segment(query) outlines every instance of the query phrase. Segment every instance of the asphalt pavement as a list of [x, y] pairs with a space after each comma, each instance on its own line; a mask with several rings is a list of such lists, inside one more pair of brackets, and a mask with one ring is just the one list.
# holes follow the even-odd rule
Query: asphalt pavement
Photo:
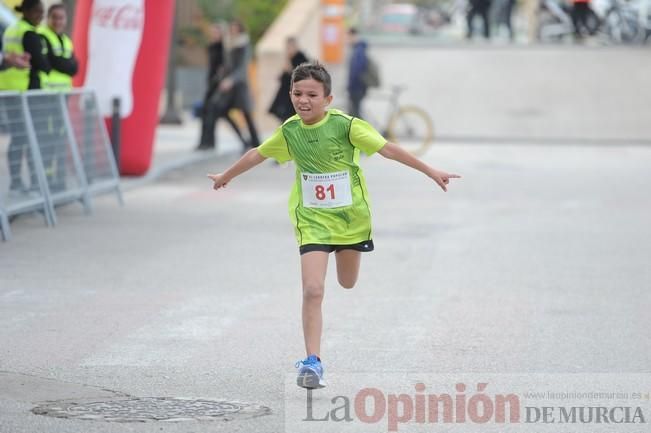
[[[306, 393], [285, 383], [304, 354], [300, 317], [301, 298], [298, 251], [288, 217], [287, 202], [294, 167], [266, 163], [232, 182], [224, 191], [214, 192], [204, 174], [222, 170], [236, 158], [229, 152], [162, 170], [158, 175], [127, 189], [123, 208], [112, 195], [98, 198], [93, 216], [86, 216], [80, 206], [70, 205], [59, 209], [59, 226], [49, 230], [36, 215], [19, 217], [13, 224], [14, 239], [0, 246], [0, 433], [69, 432], [286, 432], [286, 406]], [[352, 291], [338, 288], [332, 262], [326, 285], [322, 353], [327, 377], [369, 374], [378, 383], [400, 374], [413, 378], [420, 374], [546, 374], [553, 378], [568, 373], [581, 375], [651, 373], [649, 323], [651, 272], [651, 202], [649, 198], [651, 147], [638, 143], [573, 141], [570, 133], [565, 143], [503, 142], [483, 133], [484, 140], [437, 141], [423, 159], [436, 167], [463, 175], [444, 193], [424, 176], [376, 155], [362, 160], [372, 199], [375, 251], [364, 255], [359, 283]], [[199, 408], [213, 404], [218, 421], [200, 420]], [[159, 408], [166, 408], [167, 421], [153, 421]], [[125, 422], [140, 417], [149, 422]]]

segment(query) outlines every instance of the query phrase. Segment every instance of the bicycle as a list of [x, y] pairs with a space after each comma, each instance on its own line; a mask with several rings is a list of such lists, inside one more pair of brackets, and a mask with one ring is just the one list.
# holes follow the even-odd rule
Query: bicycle
[[622, 44], [620, 43], [629, 44], [634, 43], [639, 40], [639, 36], [643, 31], [639, 24], [638, 13], [632, 6], [629, 1], [619, 0], [610, 0], [600, 25], [601, 29], [609, 38], [612, 42]]
[[[605, 43], [628, 44], [643, 42], [646, 36], [644, 27], [643, 14], [637, 10], [648, 4], [648, 0], [636, 0], [641, 5], [634, 5], [630, 0], [604, 0], [595, 5], [597, 9], [590, 8], [588, 14], [587, 25], [582, 27], [590, 36], [596, 36]], [[575, 32], [574, 25], [572, 21], [572, 6], [564, 0], [542, 0], [540, 4], [538, 23], [538, 39], [543, 42], [555, 41], [559, 42], [565, 37], [574, 36]]]
[[403, 86], [393, 85], [388, 94], [378, 94], [388, 101], [388, 112], [386, 116], [386, 122], [383, 128], [372, 116], [365, 116], [367, 121], [373, 125], [390, 141], [399, 145], [411, 153], [417, 156], [423, 155], [430, 147], [434, 138], [434, 126], [432, 120], [426, 112], [419, 107], [411, 105], [400, 105], [399, 100], [400, 96], [407, 88]]

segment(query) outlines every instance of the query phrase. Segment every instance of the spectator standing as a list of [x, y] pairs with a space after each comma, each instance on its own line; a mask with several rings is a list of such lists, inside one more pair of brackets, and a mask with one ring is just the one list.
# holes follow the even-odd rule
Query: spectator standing
[[368, 63], [367, 50], [368, 46], [367, 42], [361, 39], [356, 28], [349, 29], [349, 40], [351, 51], [349, 62], [348, 75], [348, 81], [347, 88], [349, 100], [349, 114], [355, 117], [361, 117], [362, 113], [361, 107], [362, 101], [366, 95], [367, 91], [367, 87], [364, 81], [363, 77], [368, 67]]
[[[48, 53], [48, 60], [52, 67], [45, 88], [56, 92], [69, 92], [72, 88], [72, 80], [78, 71], [78, 62], [74, 54], [73, 44], [71, 40], [65, 33], [67, 22], [67, 12], [65, 6], [59, 2], [49, 7], [47, 15], [47, 24], [37, 29], [46, 41]], [[67, 154], [66, 149], [67, 139], [62, 117], [58, 111], [54, 110], [49, 116], [47, 127], [42, 133], [46, 133], [48, 146], [43, 151], [43, 162], [51, 190], [56, 191], [65, 189], [66, 159]]]
[[223, 32], [221, 27], [217, 22], [211, 26], [211, 32], [210, 36], [211, 42], [207, 49], [208, 59], [209, 64], [208, 68], [206, 92], [202, 104], [202, 134], [201, 141], [196, 150], [209, 150], [215, 148], [215, 124], [218, 117], [223, 116], [231, 126], [239, 138], [244, 142], [241, 131], [239, 127], [225, 110], [224, 95], [219, 94], [219, 85], [225, 74], [225, 50], [223, 40]]
[[[45, 10], [41, 0], [23, 0], [21, 4], [15, 7], [16, 11], [22, 14], [22, 18], [6, 29], [3, 35], [3, 50], [7, 58], [24, 58], [28, 55], [30, 62], [30, 68], [8, 67], [0, 72], [0, 90], [21, 91], [46, 88], [48, 75], [52, 68], [48, 59], [47, 44], [37, 30], [44, 16]], [[22, 193], [38, 189], [38, 183], [31, 153], [27, 151], [27, 139], [24, 129], [24, 125], [11, 122], [9, 130], [11, 137], [8, 149], [8, 161], [10, 176], [10, 193]], [[21, 180], [22, 161], [26, 152], [31, 184], [27, 189]]]
[[74, 52], [72, 41], [65, 33], [65, 29], [67, 24], [67, 12], [63, 3], [57, 3], [49, 7], [47, 17], [47, 25], [38, 28], [39, 33], [43, 36], [47, 46], [47, 57], [52, 69], [48, 76], [47, 82], [43, 88], [55, 90], [69, 91], [72, 87], [72, 78], [78, 73], [78, 62]]
[[483, 23], [483, 35], [486, 40], [490, 39], [490, 29], [489, 12], [491, 4], [491, 0], [469, 0], [469, 5], [466, 17], [467, 23], [467, 38], [471, 39], [474, 33], [473, 24], [474, 19], [478, 14], [481, 18]]
[[303, 63], [308, 62], [308, 58], [300, 49], [297, 41], [295, 37], [289, 37], [286, 41], [286, 55], [284, 68], [279, 78], [280, 85], [276, 95], [268, 111], [275, 116], [282, 122], [296, 114], [290, 99], [291, 76], [293, 69]]
[[590, 17], [592, 16], [596, 19], [590, 5], [590, 0], [573, 0], [572, 4], [571, 16], [574, 28], [575, 38], [578, 41], [582, 41], [584, 36], [581, 27], [585, 28], [589, 35], [593, 35], [596, 31], [596, 25], [590, 23]]
[[202, 137], [200, 146], [214, 146], [215, 138], [215, 125], [218, 118], [225, 116], [233, 108], [239, 109], [243, 114], [249, 130], [249, 141], [240, 136], [245, 150], [250, 147], [256, 147], [260, 144], [252, 115], [252, 102], [249, 89], [248, 78], [248, 69], [252, 54], [252, 49], [249, 37], [245, 30], [244, 26], [240, 21], [234, 20], [229, 26], [230, 46], [226, 56], [226, 64], [223, 75], [217, 87], [217, 96], [206, 110], [202, 131]]
[[507, 29], [509, 36], [510, 41], [513, 42], [515, 38], [512, 22], [512, 16], [513, 12], [516, 2], [515, 0], [500, 0], [496, 6], [497, 9], [496, 14], [496, 26], [499, 28], [500, 25], [504, 25]]

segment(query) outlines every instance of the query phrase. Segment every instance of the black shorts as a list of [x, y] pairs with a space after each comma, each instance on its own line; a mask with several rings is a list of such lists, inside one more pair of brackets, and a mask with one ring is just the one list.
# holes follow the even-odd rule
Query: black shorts
[[316, 244], [306, 244], [299, 247], [300, 255], [310, 252], [315, 251], [321, 251], [329, 253], [333, 252], [337, 252], [348, 249], [363, 252], [369, 252], [374, 250], [374, 245], [372, 240], [367, 240], [356, 244], [344, 245]]

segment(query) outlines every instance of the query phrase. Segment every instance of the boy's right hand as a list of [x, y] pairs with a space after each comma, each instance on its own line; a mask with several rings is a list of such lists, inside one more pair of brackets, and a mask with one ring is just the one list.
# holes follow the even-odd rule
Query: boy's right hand
[[227, 185], [229, 181], [225, 179], [224, 175], [220, 173], [221, 174], [208, 174], [207, 177], [211, 179], [214, 183], [213, 188], [215, 190], [217, 190], [223, 187], [227, 186]]
[[441, 188], [445, 192], [447, 192], [447, 185], [449, 184], [449, 180], [453, 178], [461, 178], [461, 176], [456, 174], [452, 174], [442, 171], [432, 169], [429, 175]]

